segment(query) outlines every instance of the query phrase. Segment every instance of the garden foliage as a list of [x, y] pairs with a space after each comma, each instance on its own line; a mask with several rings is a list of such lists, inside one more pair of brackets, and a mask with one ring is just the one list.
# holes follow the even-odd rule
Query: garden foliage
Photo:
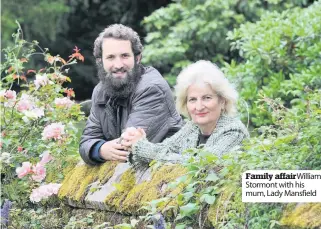
[[298, 6], [305, 6], [309, 4], [306, 0], [288, 0], [284, 1], [278, 0], [272, 0], [262, 1], [256, 0], [252, 1], [234, 0], [201, 0], [197, 1], [193, 0], [178, 0], [163, 8], [157, 10], [143, 20], [143, 24], [148, 33], [145, 39], [146, 45], [145, 45], [143, 61], [161, 70], [164, 75], [170, 84], [174, 85], [176, 81], [176, 77], [181, 69], [190, 63], [202, 59], [210, 60], [219, 64], [240, 58], [237, 52], [230, 50], [230, 41], [225, 39], [228, 32], [246, 22], [253, 22], [258, 20], [263, 13], [270, 11], [280, 11]]
[[[71, 80], [67, 75], [69, 66], [75, 64], [79, 60], [84, 60], [77, 47], [67, 61], [59, 56], [51, 56], [47, 49], [43, 50], [36, 41], [31, 43], [23, 40], [22, 32], [19, 28], [17, 33], [13, 35], [15, 41], [14, 45], [3, 49], [4, 61], [1, 65], [1, 89], [0, 93], [1, 125], [1, 137], [0, 141], [1, 153], [1, 201], [8, 199], [13, 202], [14, 208], [25, 208], [50, 196], [57, 193], [61, 182], [64, 177], [64, 172], [70, 159], [78, 156], [78, 144], [79, 138], [75, 124], [83, 118], [80, 106], [73, 101], [74, 93], [72, 89], [64, 87], [64, 83]], [[28, 64], [35, 54], [42, 56], [42, 69], [29, 69]], [[49, 170], [50, 176], [46, 177]]]
[[[244, 59], [240, 64], [233, 60], [231, 64], [225, 64], [226, 68], [225, 70], [230, 79], [237, 84], [241, 96], [249, 105], [250, 121], [253, 126], [258, 126], [271, 123], [271, 110], [264, 111], [257, 103], [258, 99], [264, 95], [273, 99], [280, 98], [282, 104], [288, 107], [302, 104], [302, 98], [306, 93], [305, 88], [316, 90], [321, 88], [321, 23], [321, 2], [319, 1], [305, 9], [299, 8], [284, 11], [280, 13], [273, 12], [267, 13], [262, 16], [261, 20], [256, 23], [247, 23], [242, 25], [237, 29], [228, 33], [228, 39], [232, 41], [231, 47], [239, 52], [240, 56]], [[247, 113], [244, 109], [242, 113]]]

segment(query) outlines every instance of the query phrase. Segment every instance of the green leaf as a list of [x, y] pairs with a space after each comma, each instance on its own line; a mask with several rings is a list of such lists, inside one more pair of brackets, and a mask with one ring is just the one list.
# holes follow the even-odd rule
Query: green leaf
[[184, 216], [186, 216], [191, 215], [199, 210], [199, 206], [195, 203], [189, 203], [185, 205], [180, 207], [180, 214]]
[[165, 198], [162, 198], [150, 201], [150, 204], [151, 206], [156, 208], [167, 201], [168, 201], [168, 197], [163, 197]]
[[200, 201], [202, 202], [206, 202], [206, 203], [211, 205], [215, 202], [216, 198], [216, 197], [214, 194], [213, 196], [208, 194], [204, 194], [200, 197]]
[[186, 229], [186, 226], [188, 225], [184, 224], [177, 224], [175, 227], [175, 229]]
[[186, 181], [188, 177], [187, 175], [184, 175], [176, 179], [177, 182], [182, 183], [186, 182]]
[[194, 192], [186, 192], [182, 194], [184, 198], [184, 201], [188, 201], [194, 196]]
[[215, 173], [212, 173], [208, 174], [208, 176], [204, 179], [207, 181], [211, 181], [215, 182], [215, 181], [219, 180], [219, 178]]

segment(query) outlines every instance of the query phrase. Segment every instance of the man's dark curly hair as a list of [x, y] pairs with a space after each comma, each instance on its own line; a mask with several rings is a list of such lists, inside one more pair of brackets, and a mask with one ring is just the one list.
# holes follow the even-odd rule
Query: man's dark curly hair
[[143, 47], [143, 46], [137, 33], [132, 29], [128, 27], [121, 24], [113, 24], [104, 29], [99, 35], [96, 39], [94, 43], [94, 49], [93, 54], [97, 61], [98, 58], [102, 58], [102, 47], [103, 39], [106, 38], [113, 38], [123, 40], [128, 40], [131, 42], [132, 50], [135, 56], [137, 56], [142, 53]]

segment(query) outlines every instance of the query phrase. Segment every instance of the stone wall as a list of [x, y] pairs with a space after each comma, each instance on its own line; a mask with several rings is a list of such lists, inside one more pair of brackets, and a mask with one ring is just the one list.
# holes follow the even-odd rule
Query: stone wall
[[[92, 209], [100, 212], [105, 211], [107, 216], [109, 213], [112, 217], [104, 220], [114, 221], [117, 214], [117, 223], [123, 219], [127, 221], [132, 218], [137, 218], [140, 214], [145, 214], [141, 208], [149, 201], [169, 195], [176, 195], [182, 190], [178, 188], [171, 190], [166, 188], [169, 183], [187, 172], [181, 165], [167, 164], [163, 165], [154, 170], [150, 168], [142, 170], [135, 170], [127, 163], [107, 162], [99, 166], [90, 166], [80, 162], [74, 169], [70, 171], [64, 180], [57, 196], [72, 207], [86, 209]], [[321, 228], [321, 203], [304, 203], [302, 204], [289, 204], [286, 209], [280, 221], [282, 228], [296, 229], [299, 228]], [[208, 215], [208, 223], [215, 224], [217, 209], [221, 209], [222, 200], [220, 203], [214, 203], [210, 208]], [[228, 199], [233, 190], [221, 193], [221, 199], [227, 198]], [[172, 201], [167, 204], [172, 206], [177, 209], [176, 201]], [[171, 214], [167, 214], [169, 221]]]
[[185, 169], [181, 166], [177, 165], [164, 165], [153, 172], [151, 168], [140, 171], [135, 170], [127, 163], [107, 162], [100, 166], [89, 166], [82, 163], [78, 164], [66, 177], [63, 182], [58, 194], [59, 198], [65, 200], [69, 205], [80, 208], [87, 208], [117, 212], [126, 215], [137, 215], [141, 212], [137, 211], [147, 202], [167, 195], [171, 192], [178, 192], [179, 190], [168, 191], [166, 188], [167, 184], [174, 180], [185, 173]]

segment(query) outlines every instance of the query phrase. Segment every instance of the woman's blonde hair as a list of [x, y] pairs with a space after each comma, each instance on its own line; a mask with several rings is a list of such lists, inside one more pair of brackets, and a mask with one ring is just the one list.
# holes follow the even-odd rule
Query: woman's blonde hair
[[236, 114], [236, 103], [238, 98], [238, 94], [233, 86], [224, 75], [222, 71], [214, 64], [210, 61], [200, 60], [188, 66], [184, 69], [180, 73], [177, 78], [177, 83], [175, 87], [176, 101], [176, 105], [177, 109], [180, 113], [186, 117], [190, 117], [187, 110], [187, 92], [190, 85], [197, 84], [208, 84], [217, 95], [222, 99], [225, 104], [223, 112], [225, 115], [232, 116]]

